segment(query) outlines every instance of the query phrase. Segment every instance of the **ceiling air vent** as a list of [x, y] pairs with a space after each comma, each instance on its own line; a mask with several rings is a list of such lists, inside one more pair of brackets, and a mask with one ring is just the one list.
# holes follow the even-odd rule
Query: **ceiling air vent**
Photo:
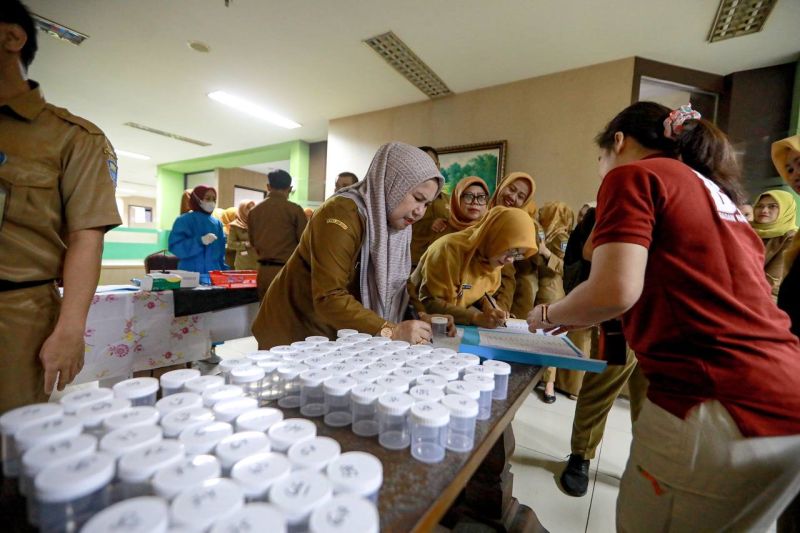
[[708, 38], [709, 42], [714, 42], [759, 32], [761, 31], [777, 0], [721, 0], [717, 13]]
[[35, 14], [31, 13], [35, 26], [40, 30], [54, 37], [65, 41], [75, 45], [79, 45], [88, 38], [88, 36], [77, 31]]
[[193, 144], [204, 147], [212, 145], [209, 143], [186, 137], [154, 128], [131, 122], [127, 122], [123, 125], [137, 129], [166, 137], [176, 140]]
[[392, 31], [370, 38], [364, 41], [388, 63], [415, 86], [430, 98], [437, 98], [453, 94], [439, 76], [427, 65], [398, 37]]

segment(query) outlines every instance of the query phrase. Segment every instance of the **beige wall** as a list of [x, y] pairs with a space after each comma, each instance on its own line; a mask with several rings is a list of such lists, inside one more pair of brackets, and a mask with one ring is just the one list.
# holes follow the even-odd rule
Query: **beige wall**
[[327, 140], [322, 142], [312, 143], [309, 146], [309, 173], [308, 200], [312, 202], [320, 202], [324, 200], [325, 196], [326, 167], [327, 155]]
[[261, 173], [241, 168], [234, 168], [228, 169], [218, 168], [216, 170], [218, 181], [218, 200], [217, 205], [222, 208], [234, 207], [234, 187], [237, 186], [260, 190], [266, 192], [267, 180], [267, 176]]
[[[120, 197], [122, 204], [122, 212], [120, 213], [123, 225], [135, 228], [156, 228], [155, 220], [156, 208], [156, 199], [149, 197], [126, 196], [124, 197]], [[130, 205], [149, 207], [153, 209], [153, 223], [134, 223], [128, 218]]]
[[460, 94], [454, 96], [333, 120], [329, 122], [326, 192], [330, 195], [337, 173], [346, 168], [363, 177], [376, 149], [385, 142], [397, 140], [417, 145], [430, 145], [438, 147], [504, 139], [508, 141], [506, 172], [524, 171], [532, 174], [537, 182], [537, 203], [561, 199], [577, 209], [586, 201], [594, 199], [599, 183], [594, 136], [614, 115], [630, 103], [633, 79], [634, 57]]

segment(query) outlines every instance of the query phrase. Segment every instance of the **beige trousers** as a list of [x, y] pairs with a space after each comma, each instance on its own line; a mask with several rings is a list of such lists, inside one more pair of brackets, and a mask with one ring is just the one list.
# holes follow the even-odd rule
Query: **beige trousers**
[[646, 399], [634, 429], [630, 456], [621, 482], [617, 505], [617, 529], [621, 532], [705, 532], [734, 531], [765, 532], [800, 490], [800, 435], [759, 438], [744, 438], [728, 412], [718, 401], [708, 401], [692, 409], [684, 421]]

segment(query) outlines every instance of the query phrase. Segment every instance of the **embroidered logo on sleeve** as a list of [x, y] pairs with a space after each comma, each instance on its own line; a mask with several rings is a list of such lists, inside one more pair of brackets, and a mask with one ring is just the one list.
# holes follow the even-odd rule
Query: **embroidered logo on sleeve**
[[109, 175], [116, 189], [117, 184], [118, 170], [117, 161], [113, 158], [107, 160], [108, 169], [109, 171]]
[[568, 241], [562, 241], [560, 244], [560, 248], [562, 252], [566, 252]]
[[343, 229], [343, 230], [347, 230], [349, 229], [348, 225], [341, 221], [341, 220], [334, 218], [328, 218], [326, 221], [327, 224], [333, 224], [337, 225]]

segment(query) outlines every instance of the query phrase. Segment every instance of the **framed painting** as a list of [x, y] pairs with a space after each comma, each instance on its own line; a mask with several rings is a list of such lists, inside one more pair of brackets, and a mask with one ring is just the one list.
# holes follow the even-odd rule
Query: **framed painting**
[[450, 194], [458, 181], [465, 177], [472, 176], [477, 176], [483, 179], [489, 186], [491, 195], [494, 191], [498, 182], [504, 177], [507, 145], [507, 140], [500, 140], [481, 143], [453, 146], [438, 148], [441, 171], [445, 179], [444, 191]]

